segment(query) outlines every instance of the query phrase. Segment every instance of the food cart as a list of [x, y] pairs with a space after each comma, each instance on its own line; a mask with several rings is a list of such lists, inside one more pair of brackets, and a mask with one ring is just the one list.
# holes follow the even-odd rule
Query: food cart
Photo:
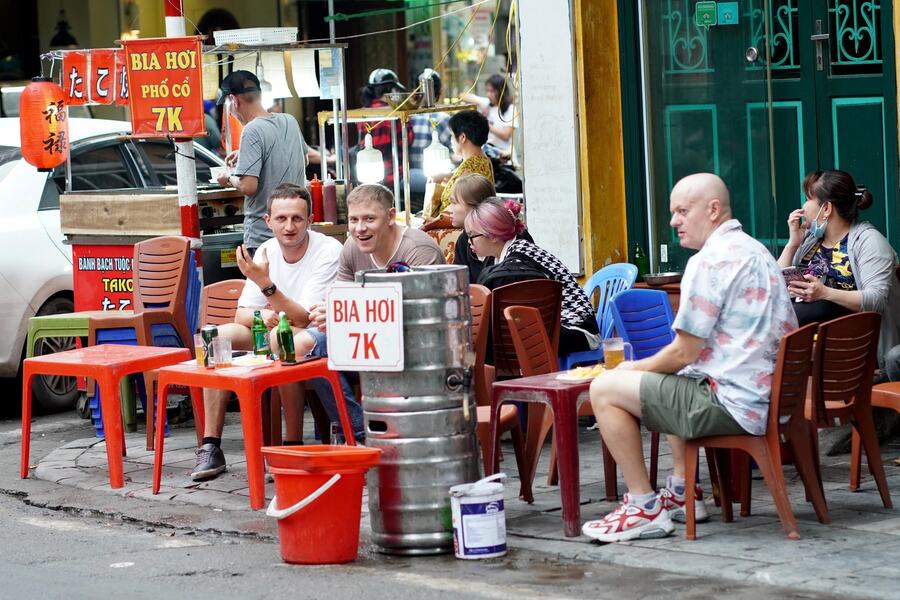
[[[73, 192], [67, 164], [66, 193], [61, 196], [60, 209], [61, 229], [73, 251], [73, 284], [76, 311], [129, 309], [131, 302], [131, 260], [134, 244], [143, 239], [161, 235], [185, 235], [185, 211], [197, 210], [197, 237], [193, 244], [203, 249], [197, 256], [205, 284], [242, 276], [237, 268], [235, 249], [242, 241], [243, 196], [233, 189], [198, 181], [196, 209], [180, 201], [177, 186], [104, 192]], [[339, 159], [335, 162], [340, 203], [347, 152], [344, 59], [346, 44], [306, 44], [294, 42], [274, 44], [229, 42], [203, 47], [204, 67], [203, 83], [205, 87], [217, 86], [222, 70], [245, 68], [261, 73], [263, 63], [268, 67], [267, 74], [276, 97], [313, 96], [331, 98], [338, 118], [333, 121]], [[346, 225], [338, 223], [313, 224], [313, 229], [343, 241], [346, 235]], [[65, 53], [56, 52], [50, 58], [65, 62]], [[320, 69], [314, 70], [316, 58]], [[143, 137], [139, 131], [134, 137]]]

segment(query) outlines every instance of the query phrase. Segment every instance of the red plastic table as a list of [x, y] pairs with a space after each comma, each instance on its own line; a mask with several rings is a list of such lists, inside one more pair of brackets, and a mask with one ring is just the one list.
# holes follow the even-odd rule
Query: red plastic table
[[580, 510], [580, 489], [577, 419], [579, 406], [587, 399], [591, 379], [576, 382], [559, 380], [556, 373], [547, 374], [502, 381], [493, 383], [491, 431], [492, 446], [491, 451], [491, 468], [494, 473], [499, 469], [499, 433], [498, 428], [500, 408], [503, 403], [514, 401], [546, 404], [552, 409], [554, 421], [554, 436], [557, 445], [559, 477], [565, 535], [569, 537], [581, 535]]
[[[102, 415], [108, 460], [110, 484], [112, 488], [121, 488], [123, 484], [122, 457], [125, 453], [124, 436], [120, 404], [119, 389], [120, 380], [125, 376], [153, 370], [188, 359], [191, 355], [189, 349], [104, 344], [25, 359], [23, 374], [22, 415], [22, 447], [20, 476], [27, 479], [29, 468], [32, 380], [35, 375], [83, 376], [95, 379], [100, 385]], [[164, 415], [166, 402], [158, 402]], [[166, 398], [161, 394], [158, 398]]]
[[[210, 369], [198, 366], [195, 362], [172, 365], [160, 369], [158, 382], [159, 396], [164, 398], [170, 386], [179, 385], [195, 388], [207, 387], [235, 391], [239, 400], [250, 495], [251, 509], [258, 510], [265, 506], [263, 457], [261, 452], [263, 431], [261, 397], [264, 391], [273, 386], [319, 378], [327, 379], [331, 384], [338, 410], [345, 439], [349, 445], [356, 445], [339, 378], [339, 372], [328, 370], [327, 359], [322, 358], [287, 366], [274, 362], [271, 366], [257, 367], [244, 367], [238, 366], [222, 369]], [[157, 410], [153, 488], [153, 493], [158, 494], [161, 480], [165, 413], [164, 406], [161, 402]], [[199, 440], [203, 437], [204, 412], [202, 403], [198, 399], [203, 397], [192, 389], [191, 396]]]

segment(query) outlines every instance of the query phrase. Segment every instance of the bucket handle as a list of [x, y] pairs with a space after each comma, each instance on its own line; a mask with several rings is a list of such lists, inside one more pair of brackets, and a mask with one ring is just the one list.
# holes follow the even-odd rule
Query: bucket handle
[[451, 495], [457, 495], [469, 494], [478, 489], [481, 485], [495, 481], [500, 480], [505, 480], [508, 476], [504, 473], [496, 473], [496, 474], [485, 477], [476, 482], [471, 484], [470, 487], [463, 492], [451, 492]]
[[275, 506], [277, 500], [277, 496], [273, 497], [266, 511], [266, 516], [273, 517], [279, 520], [286, 518], [304, 508], [318, 498], [339, 481], [341, 477], [341, 473], [335, 473], [332, 477], [313, 493], [290, 507], [282, 509], [276, 509]]

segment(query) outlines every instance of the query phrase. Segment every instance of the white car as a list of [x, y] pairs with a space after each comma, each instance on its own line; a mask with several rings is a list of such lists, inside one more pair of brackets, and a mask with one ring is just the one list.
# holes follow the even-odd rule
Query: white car
[[[60, 231], [59, 196], [65, 188], [65, 166], [60, 166], [51, 173], [41, 172], [21, 159], [19, 118], [0, 118], [0, 272], [0, 377], [17, 377], [25, 352], [28, 322], [31, 316], [69, 312], [73, 310], [73, 277], [71, 251]], [[130, 122], [72, 118], [69, 125], [72, 180], [72, 190], [113, 190], [149, 188], [175, 184], [175, 162], [172, 144], [166, 140], [133, 140], [126, 137], [130, 130]], [[74, 378], [41, 377], [34, 380], [34, 402], [47, 411], [73, 407], [79, 394]], [[218, 156], [195, 143], [198, 183], [210, 180], [210, 167], [225, 164]], [[74, 347], [74, 338], [46, 338], [36, 342], [35, 356]]]

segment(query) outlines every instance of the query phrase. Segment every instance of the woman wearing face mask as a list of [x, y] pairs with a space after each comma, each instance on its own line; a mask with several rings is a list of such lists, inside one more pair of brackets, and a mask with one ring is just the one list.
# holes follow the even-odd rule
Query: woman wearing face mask
[[789, 285], [790, 293], [799, 300], [794, 305], [801, 326], [814, 321], [822, 322], [859, 311], [874, 311], [883, 315], [879, 342], [879, 364], [887, 350], [900, 342], [900, 285], [896, 273], [898, 258], [886, 239], [873, 225], [858, 218], [858, 211], [867, 209], [872, 203], [872, 194], [863, 186], [857, 186], [851, 175], [843, 171], [814, 171], [805, 177], [803, 184], [806, 201], [802, 207], [791, 212], [788, 219], [789, 240], [778, 261], [781, 267], [797, 266], [807, 271], [804, 282], [794, 282]]

